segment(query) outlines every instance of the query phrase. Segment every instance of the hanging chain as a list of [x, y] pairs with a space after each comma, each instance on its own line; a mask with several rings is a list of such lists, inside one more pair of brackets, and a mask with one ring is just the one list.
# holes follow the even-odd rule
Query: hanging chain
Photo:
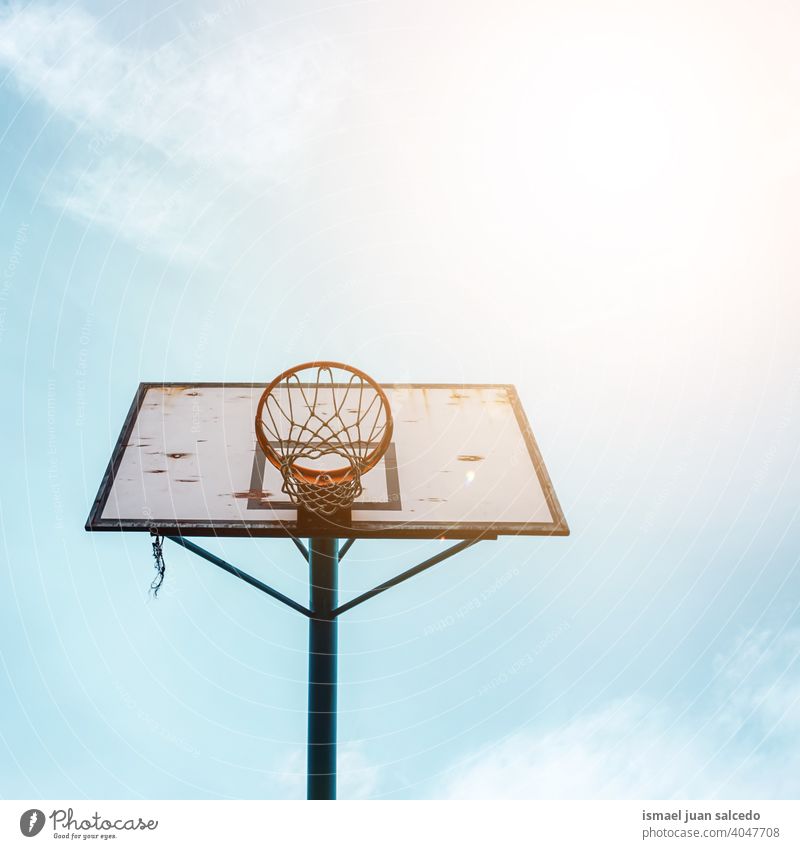
[[165, 574], [165, 564], [163, 554], [163, 547], [164, 535], [159, 535], [157, 531], [151, 531], [153, 555], [155, 563], [154, 566], [157, 575], [153, 578], [150, 589], [156, 598], [163, 583]]

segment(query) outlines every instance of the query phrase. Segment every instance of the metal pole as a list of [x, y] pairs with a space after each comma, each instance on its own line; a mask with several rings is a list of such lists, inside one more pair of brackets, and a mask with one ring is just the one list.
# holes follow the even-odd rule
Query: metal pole
[[338, 538], [312, 538], [310, 542], [309, 563], [310, 573], [309, 666], [307, 779], [307, 799], [336, 799], [336, 722], [337, 700], [337, 620], [330, 615], [337, 605], [338, 571]]

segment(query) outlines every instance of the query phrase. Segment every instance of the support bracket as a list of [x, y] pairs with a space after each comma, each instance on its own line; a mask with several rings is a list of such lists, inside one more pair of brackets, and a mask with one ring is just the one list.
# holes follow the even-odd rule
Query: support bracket
[[[307, 617], [312, 618], [332, 620], [360, 604], [413, 577], [472, 546], [481, 540], [481, 537], [464, 540], [456, 544], [345, 603], [336, 607], [328, 612], [314, 612], [275, 589], [182, 536], [168, 536], [166, 538], [222, 569]], [[293, 541], [308, 559], [308, 551], [299, 539], [292, 537]], [[342, 548], [342, 555], [350, 548], [355, 540], [349, 539]]]
[[329, 613], [331, 618], [336, 618], [341, 614], [397, 585], [434, 566], [446, 559], [465, 550], [480, 541], [480, 537], [461, 541], [456, 544], [413, 567], [386, 581], [376, 587], [337, 607]]
[[273, 598], [307, 617], [312, 617], [312, 611], [270, 586], [187, 539], [180, 536], [170, 536], [166, 538], [181, 546], [227, 572], [237, 577]]

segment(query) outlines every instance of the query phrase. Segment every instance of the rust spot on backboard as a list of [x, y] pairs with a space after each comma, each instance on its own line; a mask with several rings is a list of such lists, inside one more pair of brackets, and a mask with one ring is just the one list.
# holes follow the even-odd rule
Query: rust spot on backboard
[[172, 459], [181, 459], [185, 457], [190, 456], [188, 452], [171, 452], [166, 455]]
[[483, 456], [479, 455], [463, 454], [465, 455], [458, 455], [457, 459], [460, 461], [469, 462], [476, 462], [485, 459]]
[[446, 403], [451, 406], [461, 406], [462, 401], [470, 398], [470, 394], [463, 393], [454, 388], [450, 391], [449, 399]]
[[163, 474], [167, 472], [167, 470], [165, 469], [155, 469], [147, 471], [150, 474]]
[[199, 478], [192, 478], [190, 479], [176, 479], [176, 482], [181, 482], [190, 483], [199, 482]]
[[247, 500], [252, 499], [266, 500], [274, 494], [272, 492], [255, 489], [251, 489], [249, 490], [230, 493], [234, 498]]

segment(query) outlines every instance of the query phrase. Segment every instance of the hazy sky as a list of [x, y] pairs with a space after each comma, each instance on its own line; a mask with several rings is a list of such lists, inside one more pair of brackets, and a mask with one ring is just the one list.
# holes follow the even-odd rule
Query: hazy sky
[[[147, 596], [153, 566], [146, 535], [86, 535], [82, 526], [138, 381], [267, 380], [289, 365], [319, 357], [352, 362], [383, 381], [515, 382], [571, 526], [570, 538], [487, 542], [344, 616], [340, 625], [341, 796], [796, 797], [800, 791], [800, 633], [798, 551], [800, 112], [797, 3], [692, 2], [434, 3], [149, 2], [0, 5], [0, 216], [0, 356], [5, 414], [1, 417], [0, 796], [27, 798], [303, 796], [304, 789], [306, 620], [172, 546], [165, 587], [157, 602]], [[213, 549], [302, 601], [306, 591], [305, 565], [289, 542], [220, 542]], [[433, 552], [439, 543], [357, 543], [342, 567], [342, 597], [350, 597]]]

